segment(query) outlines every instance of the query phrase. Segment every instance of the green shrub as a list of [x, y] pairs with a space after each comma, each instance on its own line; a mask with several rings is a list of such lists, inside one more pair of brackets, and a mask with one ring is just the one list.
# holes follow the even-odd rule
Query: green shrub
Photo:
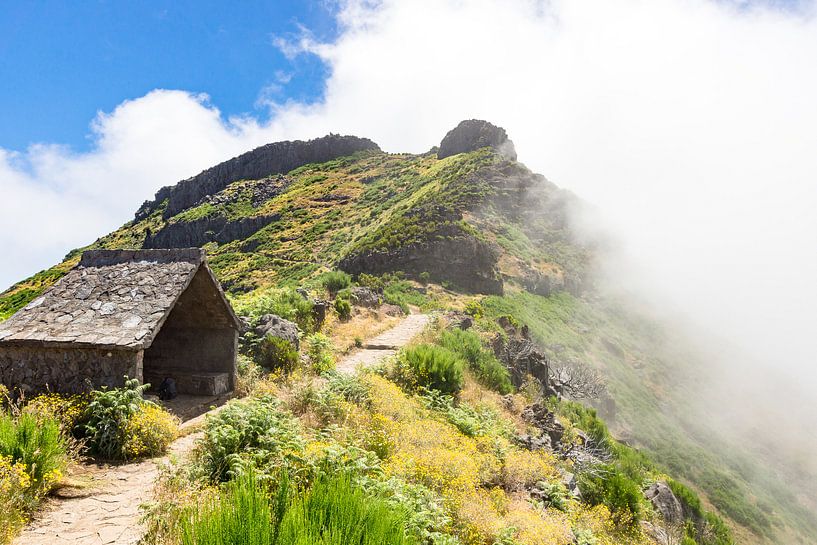
[[599, 465], [591, 472], [586, 472], [581, 474], [578, 481], [583, 500], [592, 505], [603, 504], [609, 508], [616, 522], [621, 525], [628, 526], [637, 525], [640, 519], [642, 495], [640, 483], [632, 480], [619, 470], [615, 465]]
[[466, 304], [464, 309], [465, 313], [477, 319], [481, 318], [483, 316], [484, 312], [481, 302], [477, 300], [472, 300]]
[[288, 373], [295, 369], [299, 361], [299, 356], [298, 352], [290, 341], [272, 335], [268, 335], [257, 344], [256, 353], [256, 357], [258, 364], [267, 369], [277, 371], [279, 370]]
[[9, 460], [11, 464], [24, 464], [26, 474], [30, 477], [35, 490], [45, 492], [58, 480], [67, 460], [66, 443], [60, 431], [59, 423], [55, 418], [41, 417], [25, 413], [16, 417], [0, 412], [0, 457]]
[[478, 334], [474, 332], [455, 329], [450, 331], [444, 331], [440, 337], [439, 342], [442, 346], [460, 355], [468, 363], [468, 367], [473, 371], [478, 380], [490, 388], [502, 394], [512, 393], [513, 388], [508, 371], [490, 350], [485, 349]]
[[566, 511], [568, 506], [569, 493], [565, 485], [559, 482], [550, 483], [550, 482], [541, 481], [536, 484], [536, 487], [541, 494], [544, 507], [550, 507], [562, 511]]
[[683, 507], [685, 515], [692, 516], [696, 518], [701, 518], [703, 515], [703, 508], [700, 500], [697, 494], [681, 483], [672, 479], [667, 479], [667, 483], [673, 494], [681, 503]]
[[598, 541], [594, 535], [591, 530], [573, 529], [574, 537], [574, 541], [575, 545], [597, 545]]
[[232, 302], [238, 315], [250, 317], [251, 322], [255, 324], [260, 317], [266, 314], [273, 314], [285, 319], [295, 322], [302, 331], [309, 332], [315, 328], [315, 321], [313, 313], [314, 303], [291, 288], [271, 289], [240, 298]]
[[414, 543], [413, 539], [406, 536], [407, 513], [397, 507], [390, 505], [381, 498], [367, 495], [361, 488], [354, 485], [349, 476], [341, 475], [321, 476], [310, 489], [296, 496], [284, 513], [280, 526], [277, 543], [284, 545], [385, 545], [400, 545]]
[[410, 305], [421, 307], [427, 307], [430, 302], [429, 298], [415, 289], [410, 283], [404, 280], [396, 280], [391, 282], [384, 288], [383, 295], [384, 302], [400, 306], [405, 313], [409, 313], [410, 309]]
[[464, 434], [471, 437], [490, 435], [511, 438], [513, 430], [507, 421], [500, 416], [495, 410], [487, 406], [473, 407], [466, 403], [457, 403], [452, 396], [443, 394], [432, 390], [422, 393], [421, 398], [428, 407], [443, 414], [447, 420]]
[[284, 411], [276, 399], [268, 396], [231, 402], [218, 413], [208, 417], [203, 437], [199, 443], [199, 450], [196, 462], [200, 472], [213, 482], [221, 482], [251, 470], [258, 470], [262, 475], [271, 475], [281, 468], [287, 467], [292, 461], [297, 459], [304, 446], [298, 422], [292, 415]]
[[269, 496], [262, 487], [253, 473], [247, 473], [228, 484], [221, 495], [202, 504], [198, 504], [193, 507], [189, 517], [182, 517], [182, 545], [271, 545], [275, 542], [274, 529], [275, 516]]
[[420, 282], [424, 285], [427, 285], [430, 281], [430, 273], [426, 271], [425, 271], [421, 273], [420, 272], [419, 278]]
[[365, 273], [360, 273], [357, 278], [357, 282], [360, 286], [369, 288], [377, 292], [383, 291], [387, 283], [387, 279], [383, 277], [376, 276]]
[[463, 385], [463, 371], [465, 363], [457, 354], [445, 348], [436, 345], [422, 344], [403, 349], [399, 355], [396, 370], [400, 382], [407, 386], [416, 388], [420, 387], [438, 391], [442, 393], [451, 394], [459, 392]]
[[332, 271], [323, 274], [319, 277], [320, 283], [330, 294], [335, 294], [341, 290], [347, 288], [351, 285], [351, 278], [347, 273], [340, 271]]
[[351, 317], [351, 313], [352, 307], [349, 301], [345, 299], [340, 298], [336, 298], [334, 302], [334, 307], [336, 312], [341, 320], [347, 320]]
[[332, 353], [333, 346], [330, 338], [322, 333], [314, 333], [306, 338], [307, 351], [314, 371], [321, 374], [335, 369], [335, 362]]
[[140, 385], [138, 380], [125, 378], [125, 383], [123, 387], [119, 388], [96, 390], [91, 393], [91, 402], [87, 405], [78, 425], [78, 431], [81, 437], [87, 438], [87, 445], [92, 453], [105, 459], [126, 459], [125, 445], [126, 441], [125, 427], [129, 418], [140, 409], [141, 404], [146, 402], [142, 396], [149, 385]]

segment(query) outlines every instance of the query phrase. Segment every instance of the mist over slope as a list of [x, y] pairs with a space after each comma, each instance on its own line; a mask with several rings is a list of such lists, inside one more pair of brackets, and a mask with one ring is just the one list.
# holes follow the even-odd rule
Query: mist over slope
[[[741, 542], [760, 542], [790, 535], [814, 536], [814, 489], [809, 487], [808, 458], [798, 458], [792, 442], [791, 460], [769, 449], [784, 428], [765, 428], [762, 441], [748, 441], [733, 417], [749, 422], [740, 395], [722, 396], [720, 367], [713, 367], [712, 342], [698, 348], [691, 334], [667, 324], [667, 314], [640, 305], [639, 276], [611, 275], [607, 255], [617, 247], [595, 220], [589, 229], [585, 204], [520, 163], [506, 137], [483, 122], [461, 124], [453, 138], [424, 154], [388, 154], [366, 139], [333, 136], [308, 142], [287, 142], [259, 148], [161, 192], [138, 211], [134, 220], [89, 246], [95, 248], [204, 246], [212, 267], [228, 291], [237, 297], [273, 286], [294, 285], [335, 266], [356, 273], [378, 274], [400, 271], [417, 280], [424, 276], [452, 293], [483, 293], [482, 303], [491, 316], [512, 315], [522, 320], [553, 360], [593, 365], [609, 378], [612, 400], [603, 400], [599, 408], [619, 437], [652, 453], [664, 469], [703, 490], [711, 504], [742, 527]], [[0, 296], [0, 316], [6, 316], [23, 306], [77, 262], [80, 251], [72, 251], [62, 263], [12, 287]], [[290, 150], [301, 162], [277, 169], [280, 150]], [[779, 405], [771, 402], [761, 415], [774, 415]], [[329, 152], [313, 155], [309, 150], [320, 149], [327, 142]], [[339, 143], [359, 143], [354, 151]], [[713, 424], [729, 429], [722, 434]]]

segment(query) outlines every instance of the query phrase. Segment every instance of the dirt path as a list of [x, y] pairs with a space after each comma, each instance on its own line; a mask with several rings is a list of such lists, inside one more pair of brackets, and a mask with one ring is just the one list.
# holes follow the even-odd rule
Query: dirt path
[[[201, 432], [196, 432], [179, 439], [171, 445], [169, 456], [131, 464], [90, 466], [89, 476], [93, 484], [87, 488], [62, 490], [63, 496], [50, 499], [15, 541], [14, 545], [109, 545], [136, 545], [142, 536], [139, 506], [151, 500], [154, 483], [159, 473], [159, 468], [171, 456], [182, 458], [189, 454]], [[411, 314], [393, 328], [367, 342], [364, 347], [341, 360], [337, 367], [340, 372], [353, 373], [358, 366], [371, 365], [396, 352], [424, 330], [430, 319], [426, 314]], [[221, 407], [183, 423], [182, 429], [189, 429], [202, 423], [206, 415], [218, 411]]]
[[[195, 432], [176, 440], [171, 446], [168, 456], [130, 464], [91, 466], [89, 477], [92, 483], [88, 488], [63, 490], [62, 494], [71, 493], [70, 497], [55, 497], [46, 502], [34, 519], [14, 542], [15, 545], [104, 545], [108, 544], [125, 545], [136, 545], [143, 534], [139, 521], [141, 516], [140, 505], [151, 500], [154, 483], [159, 473], [160, 465], [166, 463], [170, 456], [184, 457], [191, 451], [201, 432]], [[182, 431], [203, 422], [204, 414], [183, 424]]]
[[424, 330], [430, 319], [428, 314], [411, 314], [393, 328], [370, 340], [359, 350], [343, 358], [337, 365], [337, 370], [346, 373], [352, 373], [360, 366], [370, 366], [389, 356], [394, 355], [398, 349], [405, 345]]

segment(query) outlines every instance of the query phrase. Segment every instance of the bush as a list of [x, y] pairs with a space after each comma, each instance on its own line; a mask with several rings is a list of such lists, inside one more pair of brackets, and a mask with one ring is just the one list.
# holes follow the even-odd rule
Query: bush
[[178, 419], [162, 408], [151, 403], [143, 403], [139, 409], [127, 419], [124, 429], [125, 442], [123, 450], [126, 458], [131, 459], [148, 456], [156, 456], [165, 452], [170, 444], [175, 440], [178, 434]]
[[415, 542], [406, 536], [406, 526], [407, 514], [401, 509], [390, 505], [380, 498], [369, 496], [360, 488], [352, 484], [350, 477], [343, 475], [321, 476], [311, 488], [295, 498], [286, 510], [281, 521], [277, 543], [284, 545], [352, 545], [401, 545]]
[[324, 373], [335, 369], [335, 362], [332, 353], [332, 342], [325, 334], [319, 333], [314, 333], [306, 338], [307, 350], [314, 371], [318, 373]]
[[464, 309], [465, 313], [477, 319], [481, 318], [483, 316], [484, 312], [481, 302], [477, 300], [472, 300], [466, 304]]
[[603, 504], [609, 508], [618, 524], [625, 526], [636, 526], [640, 520], [642, 495], [640, 484], [630, 479], [616, 467], [612, 465], [596, 466], [595, 471], [581, 474], [578, 481], [583, 500], [592, 505]]
[[420, 272], [419, 278], [420, 282], [424, 285], [428, 285], [430, 281], [430, 273], [426, 271], [425, 271], [421, 273]]
[[47, 492], [61, 477], [61, 472], [67, 461], [65, 441], [60, 432], [59, 422], [49, 417], [39, 417], [24, 413], [15, 418], [8, 414], [0, 414], [0, 458], [4, 458], [12, 465], [21, 464], [25, 469], [25, 473], [31, 480], [31, 485], [37, 494]]
[[22, 408], [24, 413], [31, 414], [41, 418], [53, 418], [58, 421], [62, 434], [66, 437], [70, 437], [83, 414], [90, 400], [88, 394], [78, 395], [67, 395], [55, 393], [40, 394], [32, 399]]
[[357, 282], [360, 286], [369, 288], [379, 293], [383, 291], [388, 281], [388, 278], [380, 277], [364, 273], [360, 273], [357, 278]]
[[25, 469], [25, 465], [19, 462], [15, 463], [8, 457], [0, 456], [0, 544], [10, 543], [18, 531], [25, 523], [25, 511], [30, 502], [29, 491], [31, 487], [31, 480]]
[[282, 318], [295, 322], [302, 331], [309, 332], [315, 328], [315, 321], [313, 313], [314, 303], [291, 288], [285, 289], [271, 289], [258, 294], [254, 294], [238, 299], [233, 302], [237, 315], [250, 317], [252, 323], [256, 322], [260, 317], [266, 314], [274, 314]]
[[265, 396], [230, 402], [222, 411], [208, 417], [205, 427], [204, 436], [200, 441], [197, 462], [200, 471], [213, 482], [227, 481], [232, 477], [254, 470], [270, 475], [299, 457], [304, 445], [297, 420], [288, 413], [283, 411], [275, 397]]
[[348, 288], [351, 284], [351, 278], [347, 273], [340, 271], [333, 271], [325, 273], [319, 277], [320, 284], [331, 294], [335, 294], [341, 290]]
[[404, 384], [411, 387], [422, 387], [434, 390], [447, 394], [454, 394], [460, 391], [463, 385], [463, 371], [465, 363], [457, 354], [445, 348], [427, 344], [423, 344], [403, 349], [398, 359], [397, 373]]
[[404, 280], [396, 280], [391, 282], [384, 288], [383, 295], [384, 302], [400, 306], [403, 311], [408, 314], [410, 310], [409, 305], [421, 307], [428, 306], [430, 301], [428, 297], [418, 291], [408, 282]]
[[442, 346], [460, 355], [467, 362], [469, 367], [474, 373], [479, 381], [488, 387], [502, 394], [512, 393], [513, 389], [509, 372], [495, 356], [492, 352], [483, 347], [481, 339], [477, 333], [458, 329], [444, 331], [441, 336], [439, 342]]
[[76, 430], [81, 436], [87, 439], [87, 446], [92, 453], [104, 459], [113, 460], [130, 459], [145, 455], [158, 455], [165, 451], [170, 442], [175, 438], [177, 427], [177, 420], [159, 406], [143, 399], [142, 395], [149, 385], [140, 385], [137, 379], [129, 379], [125, 376], [125, 386], [118, 388], [96, 390], [91, 393], [91, 399], [78, 423]]
[[511, 426], [493, 409], [487, 406], [473, 407], [466, 403], [456, 403], [453, 397], [432, 391], [422, 394], [421, 399], [427, 407], [440, 413], [461, 432], [470, 437], [489, 435], [498, 436], [509, 438], [513, 435]]
[[352, 308], [350, 303], [348, 300], [340, 298], [336, 298], [334, 302], [334, 308], [338, 315], [341, 320], [348, 320], [351, 316], [351, 312]]
[[298, 352], [290, 341], [271, 335], [267, 335], [262, 341], [258, 343], [256, 350], [256, 357], [259, 365], [270, 370], [279, 370], [288, 373], [295, 369], [299, 361], [299, 356]]

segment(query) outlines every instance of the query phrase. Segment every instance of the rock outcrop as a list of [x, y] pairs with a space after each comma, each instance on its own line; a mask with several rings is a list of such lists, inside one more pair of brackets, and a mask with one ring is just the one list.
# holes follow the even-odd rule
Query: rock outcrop
[[395, 249], [365, 251], [348, 256], [339, 262], [339, 268], [353, 275], [362, 273], [375, 274], [397, 271], [402, 271], [411, 277], [418, 278], [424, 272], [428, 272], [430, 280], [441, 283], [449, 282], [461, 289], [474, 293], [503, 294], [503, 282], [497, 268], [498, 252], [491, 245], [470, 235], [462, 234], [456, 237], [431, 239], [423, 243], [411, 244]]
[[508, 159], [516, 160], [517, 156], [513, 143], [509, 139], [505, 130], [486, 121], [482, 120], [471, 119], [462, 121], [455, 128], [448, 132], [441, 142], [437, 155], [439, 160], [452, 155], [473, 151], [485, 147], [493, 147]]
[[297, 325], [292, 322], [272, 314], [262, 315], [258, 321], [253, 331], [257, 337], [262, 339], [268, 336], [276, 337], [290, 342], [296, 350], [299, 349], [299, 337]]
[[659, 481], [655, 483], [646, 490], [645, 494], [646, 498], [650, 501], [657, 512], [661, 514], [665, 522], [672, 524], [678, 524], [684, 522], [684, 511], [681, 503], [675, 496], [667, 484]]
[[284, 141], [265, 145], [208, 169], [195, 176], [181, 181], [174, 186], [164, 187], [157, 192], [154, 200], [145, 202], [136, 213], [135, 220], [139, 221], [149, 216], [167, 199], [167, 205], [163, 213], [163, 218], [168, 219], [200, 201], [203, 197], [217, 193], [233, 182], [244, 179], [255, 180], [274, 174], [285, 173], [309, 163], [320, 163], [365, 150], [379, 150], [378, 145], [366, 138], [330, 134], [310, 141]]
[[379, 306], [381, 302], [378, 294], [372, 289], [365, 287], [356, 286], [351, 288], [350, 300], [354, 305], [367, 308], [375, 308]]
[[199, 247], [210, 242], [215, 242], [222, 244], [236, 240], [243, 240], [269, 224], [281, 218], [278, 214], [242, 218], [231, 221], [221, 215], [201, 218], [188, 222], [181, 222], [170, 223], [154, 234], [147, 232], [143, 248], [176, 248]]

